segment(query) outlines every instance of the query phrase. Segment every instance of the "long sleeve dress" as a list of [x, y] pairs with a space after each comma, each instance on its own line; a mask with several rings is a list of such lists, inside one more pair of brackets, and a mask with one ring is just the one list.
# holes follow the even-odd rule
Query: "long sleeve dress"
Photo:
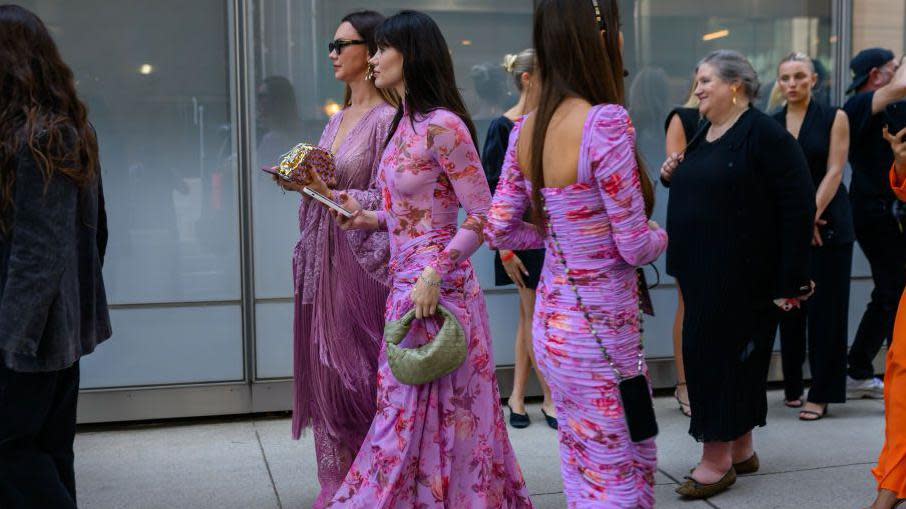
[[[383, 310], [388, 292], [387, 265], [389, 257], [389, 239], [385, 232], [343, 232], [325, 207], [313, 200], [303, 199], [299, 209], [300, 238], [294, 251], [293, 264], [295, 282], [293, 438], [298, 439], [303, 429], [311, 425], [313, 429], [321, 490], [314, 507], [323, 507], [343, 481], [374, 416], [377, 358], [383, 332]], [[383, 147], [395, 109], [383, 103], [364, 115], [344, 139], [335, 156], [338, 189], [343, 189], [366, 206], [377, 207], [381, 200], [376, 184], [376, 173]], [[321, 137], [319, 146], [332, 150], [345, 110], [332, 117]]]
[[617, 377], [604, 358], [591, 330], [592, 326], [625, 376], [636, 376], [641, 332], [636, 267], [653, 262], [667, 247], [667, 236], [663, 230], [652, 231], [648, 225], [634, 152], [635, 131], [624, 108], [616, 105], [599, 105], [592, 109], [585, 124], [576, 184], [561, 188], [542, 189], [550, 221], [584, 304], [590, 312], [590, 320], [584, 316], [552, 239], [522, 219], [531, 204], [531, 182], [524, 176], [517, 160], [516, 145], [523, 123], [518, 122], [512, 134], [501, 181], [495, 195], [487, 227], [490, 243], [494, 248], [525, 249], [547, 247], [533, 323], [536, 362], [551, 387], [558, 414], [561, 468], [569, 508], [652, 508], [656, 453], [654, 438], [637, 444], [631, 441], [619, 395]]
[[733, 441], [766, 422], [767, 407], [766, 390], [768, 370], [780, 311], [773, 303], [773, 299], [797, 297], [809, 290], [809, 251], [815, 212], [815, 190], [804, 155], [796, 141], [777, 121], [752, 107], [720, 138], [709, 143], [704, 136], [690, 147], [670, 182], [667, 229], [671, 239], [667, 260], [667, 272], [676, 278], [682, 290], [685, 304], [683, 327], [683, 353], [692, 414], [690, 433], [698, 442]]
[[[482, 164], [493, 196], [495, 192], [501, 177], [503, 164], [506, 156], [510, 135], [514, 126], [514, 122], [506, 116], [502, 116], [492, 121], [487, 133], [482, 153]], [[543, 248], [536, 250], [523, 250], [514, 252], [525, 266], [529, 274], [522, 279], [528, 289], [536, 290], [539, 282], [545, 255]], [[514, 283], [507, 274], [498, 251], [494, 252], [494, 261], [495, 283], [498, 286], [510, 285]]]
[[[906, 498], [906, 293], [904, 293], [900, 302], [894, 328], [894, 339], [887, 354], [885, 376], [885, 408], [886, 430], [885, 443], [877, 465], [873, 472], [878, 484], [878, 489], [884, 489], [894, 492], [898, 499]], [[890, 182], [897, 199], [906, 202], [906, 182], [899, 180], [894, 170], [890, 171]]]
[[[440, 302], [458, 318], [466, 333], [468, 354], [464, 364], [452, 373], [425, 385], [409, 386], [396, 381], [389, 367], [385, 347], [381, 348], [377, 378], [377, 414], [344, 483], [328, 506], [356, 509], [531, 508], [523, 477], [509, 442], [500, 407], [485, 300], [469, 258], [483, 242], [483, 228], [490, 201], [488, 185], [469, 132], [461, 118], [442, 108], [411, 121], [407, 111], [384, 152], [378, 176], [384, 202], [379, 221], [390, 232], [392, 286], [386, 309], [386, 320], [397, 320], [413, 307], [409, 296], [422, 270], [429, 265], [442, 277]], [[436, 320], [416, 321], [401, 347], [410, 348], [428, 343], [440, 327]], [[468, 215], [457, 228], [460, 203]]]

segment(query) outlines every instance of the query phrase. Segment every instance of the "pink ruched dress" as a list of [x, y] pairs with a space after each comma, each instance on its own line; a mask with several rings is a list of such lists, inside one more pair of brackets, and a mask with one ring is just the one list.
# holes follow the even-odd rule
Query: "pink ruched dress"
[[[568, 280], [558, 252], [550, 237], [521, 218], [531, 206], [531, 185], [517, 162], [516, 145], [523, 124], [521, 120], [514, 128], [487, 226], [489, 244], [496, 249], [526, 249], [547, 248], [533, 324], [535, 358], [551, 389], [558, 414], [561, 468], [569, 508], [627, 509], [654, 507], [653, 485], [656, 466], [656, 449], [654, 439], [634, 444], [630, 439], [618, 392], [618, 380], [602, 354]], [[634, 153], [635, 131], [624, 108], [614, 105], [600, 105], [591, 109], [584, 128], [576, 183], [562, 188], [544, 188], [542, 192], [552, 226], [595, 329], [620, 370], [631, 377], [637, 370], [640, 330], [636, 267], [653, 262], [666, 249], [667, 237], [663, 230], [652, 231], [648, 226]]]
[[[386, 320], [397, 320], [413, 307], [409, 295], [424, 267], [431, 266], [442, 276], [440, 304], [452, 311], [465, 329], [468, 348], [467, 360], [456, 371], [431, 383], [418, 386], [403, 385], [395, 379], [389, 367], [384, 347], [380, 353], [377, 378], [377, 414], [342, 487], [337, 492], [329, 506], [356, 509], [438, 509], [449, 508], [490, 509], [531, 508], [526, 487], [508, 438], [501, 411], [485, 301], [469, 258], [483, 242], [483, 228], [492, 197], [471, 136], [462, 119], [447, 110], [435, 110], [413, 123], [406, 113], [383, 155], [378, 176], [384, 202], [379, 217], [390, 234], [392, 286], [386, 312]], [[402, 347], [415, 347], [430, 341], [440, 326], [435, 320], [416, 321]], [[457, 227], [460, 205], [468, 217]]]

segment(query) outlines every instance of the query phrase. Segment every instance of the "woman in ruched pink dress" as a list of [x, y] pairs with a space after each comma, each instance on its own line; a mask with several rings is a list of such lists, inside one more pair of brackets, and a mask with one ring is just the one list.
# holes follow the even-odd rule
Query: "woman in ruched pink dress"
[[[516, 123], [487, 225], [489, 243], [497, 249], [547, 249], [534, 319], [534, 347], [538, 365], [549, 383], [558, 412], [561, 468], [569, 508], [637, 509], [654, 507], [655, 439], [632, 443], [619, 396], [618, 378], [606, 360], [592, 332], [593, 328], [622, 374], [633, 377], [638, 372], [641, 327], [637, 267], [654, 261], [667, 247], [666, 233], [648, 220], [635, 151], [635, 131], [623, 107], [601, 102], [618, 102], [622, 97], [622, 67], [619, 60], [617, 33], [605, 37], [605, 49], [615, 69], [592, 57], [586, 62], [571, 63], [572, 69], [602, 69], [596, 80], [582, 80], [569, 74], [571, 69], [546, 59], [547, 54], [581, 54], [581, 50], [551, 51], [549, 45], [569, 45], [572, 40], [586, 47], [601, 43], [601, 31], [597, 30], [591, 0], [544, 0], [535, 15], [546, 21], [535, 24], [535, 42], [543, 86], [553, 82], [568, 85], [578, 97], [564, 97], [552, 107], [542, 102], [538, 112], [549, 111], [547, 123], [536, 113]], [[545, 229], [556, 234], [556, 240], [536, 225], [521, 220], [534, 203], [544, 203]], [[604, 2], [602, 23], [617, 28], [615, 4]], [[543, 161], [539, 168], [521, 168], [519, 160]], [[543, 152], [536, 151], [535, 129], [540, 127]], [[546, 9], [558, 9], [558, 16], [545, 16]], [[546, 26], [547, 21], [578, 26]], [[557, 97], [549, 91], [541, 91], [544, 98]], [[573, 37], [549, 37], [571, 32]], [[561, 257], [567, 259], [568, 275]], [[541, 194], [533, 199], [533, 189]]]
[[[377, 378], [377, 411], [374, 422], [344, 482], [328, 506], [356, 509], [515, 509], [532, 508], [523, 478], [510, 444], [501, 411], [485, 300], [469, 258], [484, 241], [483, 228], [492, 197], [475, 146], [474, 128], [457, 91], [449, 51], [437, 26], [426, 14], [407, 10], [388, 19], [378, 30], [379, 53], [373, 59], [378, 87], [398, 87], [406, 102], [397, 115], [380, 164], [378, 182], [383, 198], [381, 211], [365, 211], [353, 197], [341, 196], [342, 205], [356, 213], [351, 220], [338, 219], [345, 228], [389, 230], [391, 289], [385, 319], [397, 320], [415, 307], [417, 319], [401, 347], [410, 348], [429, 343], [440, 327], [433, 313], [439, 303], [451, 311], [464, 328], [469, 352], [465, 361], [457, 370], [432, 382], [414, 386], [400, 383], [389, 368], [385, 346], [380, 353]], [[459, 208], [465, 209], [466, 219], [458, 224]]]

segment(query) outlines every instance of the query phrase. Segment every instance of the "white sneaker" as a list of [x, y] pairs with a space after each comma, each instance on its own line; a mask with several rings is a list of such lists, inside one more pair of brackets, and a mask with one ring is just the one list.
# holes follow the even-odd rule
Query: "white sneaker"
[[874, 377], [864, 380], [858, 380], [847, 376], [847, 399], [884, 399], [884, 383], [880, 380]]

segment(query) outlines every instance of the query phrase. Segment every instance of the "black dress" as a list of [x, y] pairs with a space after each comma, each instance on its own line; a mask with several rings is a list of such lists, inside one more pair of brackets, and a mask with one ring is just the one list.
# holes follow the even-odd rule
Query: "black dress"
[[[806, 356], [806, 338], [808, 338], [808, 355], [812, 380], [808, 401], [816, 403], [843, 403], [846, 398], [847, 339], [851, 266], [855, 237], [851, 207], [845, 186], [841, 182], [834, 197], [821, 217], [828, 223], [820, 229], [823, 247], [811, 247], [811, 279], [816, 283], [816, 294], [799, 310], [795, 310], [783, 316], [780, 323], [784, 382], [787, 401], [799, 398], [803, 393], [802, 366]], [[806, 158], [816, 190], [826, 175], [832, 129], [838, 110], [812, 101], [808, 108], [797, 140]], [[775, 120], [786, 129], [787, 107], [773, 116]]]
[[683, 352], [692, 416], [689, 433], [698, 441], [732, 441], [767, 422], [766, 379], [779, 312], [772, 300], [799, 296], [809, 290], [808, 260], [810, 237], [815, 212], [814, 189], [805, 159], [794, 138], [770, 117], [751, 108], [719, 139], [709, 143], [703, 135], [687, 150], [670, 183], [667, 225], [669, 237], [667, 272], [678, 280], [684, 296]]
[[699, 133], [706, 122], [697, 108], [677, 107], [672, 110], [666, 118], [664, 126], [665, 132], [669, 129], [670, 122], [674, 116], [678, 116], [682, 125], [687, 144], [692, 143], [697, 133]]
[[[509, 139], [515, 123], [504, 115], [492, 121], [489, 127], [482, 153], [482, 162], [491, 192], [494, 193], [500, 178], [502, 167], [508, 147]], [[545, 249], [536, 250], [514, 251], [526, 267], [529, 275], [524, 277], [524, 281], [528, 289], [537, 289], [544, 261]], [[500, 286], [514, 284], [506, 272], [500, 258], [499, 252], [495, 252], [495, 285]]]

